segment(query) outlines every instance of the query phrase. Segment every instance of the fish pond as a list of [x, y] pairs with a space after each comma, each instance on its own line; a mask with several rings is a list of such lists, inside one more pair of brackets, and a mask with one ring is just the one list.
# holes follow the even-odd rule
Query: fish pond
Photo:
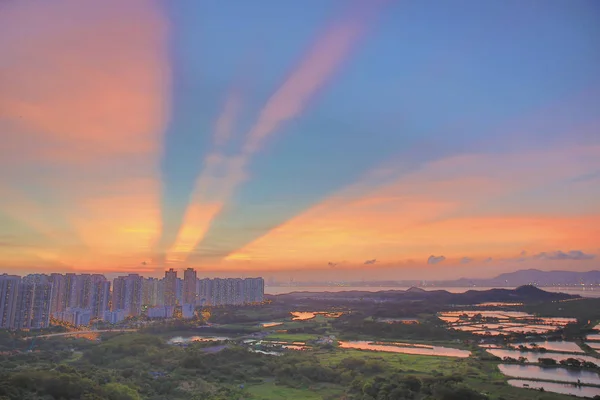
[[339, 341], [338, 343], [340, 348], [364, 350], [379, 352], [388, 352], [408, 354], [423, 355], [436, 356], [467, 358], [471, 355], [470, 351], [438, 346], [415, 345], [406, 343], [392, 343], [363, 341]]
[[275, 327], [275, 326], [279, 326], [283, 324], [283, 322], [262, 322], [264, 323], [260, 323], [260, 326], [264, 328]]
[[510, 377], [534, 380], [541, 380], [596, 385], [600, 386], [600, 377], [597, 372], [560, 368], [544, 368], [537, 366], [509, 364], [500, 364], [498, 367], [503, 374]]
[[508, 384], [515, 387], [539, 390], [543, 387], [544, 391], [580, 397], [587, 397], [592, 398], [595, 396], [600, 395], [600, 388], [597, 387], [585, 386], [569, 383], [544, 382], [519, 379], [508, 379]]
[[212, 342], [230, 340], [232, 339], [228, 337], [197, 336], [185, 337], [178, 336], [170, 339], [167, 343], [177, 345], [188, 344], [194, 342]]
[[543, 348], [549, 351], [559, 352], [576, 353], [585, 353], [577, 344], [573, 342], [563, 341], [545, 341], [544, 342], [540, 342], [518, 343], [513, 345], [516, 346], [522, 345], [528, 348], [532, 349], [539, 348]]
[[600, 365], [600, 359], [591, 356], [576, 354], [571, 354], [547, 352], [537, 352], [513, 350], [501, 349], [489, 349], [488, 347], [487, 352], [502, 359], [509, 357], [515, 359], [519, 359], [520, 357], [524, 357], [528, 363], [538, 363], [540, 358], [550, 358], [555, 360], [558, 362], [570, 358], [574, 358], [583, 361], [591, 362], [597, 365]]
[[309, 320], [314, 318], [318, 315], [322, 315], [328, 318], [338, 318], [344, 313], [340, 312], [329, 312], [323, 311], [305, 312], [295, 311], [290, 313], [293, 321], [300, 321]]
[[490, 310], [461, 310], [438, 313], [438, 318], [447, 323], [447, 328], [450, 329], [470, 332], [477, 335], [490, 336], [496, 336], [503, 335], [508, 336], [519, 333], [524, 333], [541, 334], [555, 331], [570, 323], [576, 322], [575, 318], [551, 317], [539, 317], [520, 311]]

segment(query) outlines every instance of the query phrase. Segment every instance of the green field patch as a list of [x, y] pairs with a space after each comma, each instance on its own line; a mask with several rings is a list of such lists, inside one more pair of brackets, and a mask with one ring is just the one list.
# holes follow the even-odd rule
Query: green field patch
[[467, 364], [467, 360], [458, 358], [414, 355], [397, 353], [379, 352], [364, 351], [352, 349], [339, 349], [329, 352], [320, 352], [316, 353], [317, 357], [323, 364], [331, 366], [339, 364], [343, 359], [350, 358], [360, 358], [364, 360], [374, 360], [381, 361], [389, 365], [388, 367], [405, 371], [409, 370], [414, 373], [430, 374], [434, 371], [444, 372], [450, 369], [454, 372], [459, 367], [460, 372], [464, 372], [462, 366]]
[[265, 384], [254, 385], [247, 387], [247, 392], [251, 395], [250, 399], [261, 400], [320, 400], [330, 398], [333, 396], [340, 395], [344, 392], [342, 388], [331, 385], [314, 385], [302, 389], [292, 388], [285, 386], [278, 385], [274, 383], [263, 383]]

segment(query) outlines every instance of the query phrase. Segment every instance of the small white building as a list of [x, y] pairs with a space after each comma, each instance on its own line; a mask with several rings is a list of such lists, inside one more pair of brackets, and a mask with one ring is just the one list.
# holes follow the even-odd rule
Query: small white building
[[104, 317], [103, 319], [107, 322], [114, 324], [118, 323], [122, 321], [126, 318], [127, 314], [126, 310], [117, 310], [113, 311], [108, 311], [104, 312]]
[[92, 314], [92, 312], [90, 309], [74, 308], [68, 308], [67, 310], [55, 314], [56, 318], [62, 321], [70, 324], [76, 327], [82, 325], [89, 325]]
[[173, 306], [158, 306], [160, 307], [155, 307], [147, 309], [147, 314], [148, 318], [172, 318], [174, 313], [175, 307]]
[[182, 307], [182, 318], [186, 319], [190, 319], [194, 317], [194, 314], [195, 308], [194, 304], [183, 304]]

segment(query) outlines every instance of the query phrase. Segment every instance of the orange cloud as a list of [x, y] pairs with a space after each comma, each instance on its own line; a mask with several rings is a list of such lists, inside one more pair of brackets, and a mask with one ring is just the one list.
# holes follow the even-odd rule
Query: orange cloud
[[[167, 253], [167, 262], [184, 262], [209, 229], [214, 217], [220, 213], [227, 199], [233, 194], [236, 184], [244, 179], [245, 173], [243, 169], [245, 161], [242, 157], [226, 157], [220, 154], [214, 154], [207, 157], [204, 170], [197, 181], [193, 195], [185, 214], [183, 223], [179, 230], [176, 240]], [[222, 178], [229, 177], [229, 179]]]
[[[124, 252], [147, 253], [160, 230], [158, 162], [160, 142], [166, 119], [169, 93], [167, 50], [168, 28], [155, 2], [140, 0], [127, 1], [111, 0], [100, 2], [73, 0], [61, 0], [50, 2], [7, 2], [0, 4], [0, 48], [5, 60], [3, 72], [12, 78], [3, 81], [0, 97], [0, 126], [3, 130], [3, 145], [0, 150], [0, 186], [16, 192], [27, 182], [29, 202], [44, 206], [34, 215], [16, 201], [3, 203], [2, 208], [16, 220], [51, 237], [66, 220], [77, 234], [77, 242], [89, 246], [90, 253], [75, 250], [63, 241], [48, 242], [40, 257], [85, 267], [112, 263], [110, 258]], [[56, 206], [48, 207], [48, 199], [53, 199]]]
[[[430, 163], [418, 171], [394, 178], [393, 169], [375, 171], [381, 182], [382, 175], [388, 175], [389, 182], [373, 187], [372, 174], [368, 174], [365, 179], [345, 189], [227, 257], [225, 265], [234, 268], [252, 261], [295, 268], [303, 266], [322, 267], [330, 259], [344, 259], [359, 267], [363, 260], [375, 257], [385, 263], [403, 262], [408, 259], [416, 259], [424, 263], [432, 253], [442, 254], [449, 259], [444, 264], [458, 264], [465, 255], [473, 258], [504, 257], [516, 254], [524, 248], [537, 252], [562, 249], [596, 249], [594, 241], [600, 234], [600, 207], [585, 215], [568, 215], [558, 203], [553, 211], [544, 213], [536, 210], [502, 209], [489, 206], [495, 199], [522, 193], [528, 197], [527, 191], [600, 169], [600, 147], [582, 147], [566, 149], [554, 149], [525, 154], [467, 155], [453, 157]], [[553, 199], [544, 197], [537, 200], [551, 206]]]
[[[341, 65], [349, 56], [356, 43], [365, 34], [370, 18], [380, 5], [376, 2], [366, 7], [351, 10], [345, 18], [331, 25], [316, 41], [285, 81], [268, 100], [259, 115], [257, 121], [247, 134], [239, 156], [226, 157], [217, 151], [208, 156], [205, 168], [198, 179], [187, 213], [177, 238], [169, 253], [179, 253], [176, 260], [185, 260], [188, 256], [182, 253], [189, 252], [202, 240], [212, 221], [220, 212], [236, 188], [247, 176], [245, 169], [253, 154], [260, 150], [265, 139], [274, 134], [285, 123], [301, 115], [317, 92], [331, 80]], [[215, 129], [216, 142], [221, 145], [228, 134], [237, 106], [237, 98], [233, 95], [228, 101]], [[213, 214], [202, 213], [201, 222], [195, 219], [198, 214], [195, 208], [204, 208], [210, 210]], [[208, 200], [203, 197], [207, 193], [211, 193], [213, 200]], [[167, 256], [168, 259], [175, 260], [174, 256]]]

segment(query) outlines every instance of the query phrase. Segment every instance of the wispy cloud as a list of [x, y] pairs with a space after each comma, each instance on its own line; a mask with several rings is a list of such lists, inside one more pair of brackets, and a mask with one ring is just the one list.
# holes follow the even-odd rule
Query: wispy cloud
[[436, 256], [432, 255], [428, 258], [427, 262], [428, 264], [433, 265], [440, 263], [446, 260], [446, 257], [444, 256]]
[[[353, 49], [368, 27], [369, 18], [365, 18], [365, 10], [369, 15], [379, 8], [381, 2], [374, 2], [371, 6], [364, 8], [354, 8], [343, 18], [335, 22], [321, 35], [317, 38], [305, 56], [291, 72], [288, 77], [267, 101], [258, 116], [257, 120], [245, 137], [240, 153], [236, 156], [228, 157], [216, 150], [207, 157], [204, 169], [197, 181], [194, 193], [177, 238], [167, 257], [170, 261], [183, 261], [204, 237], [214, 218], [218, 215], [237, 187], [247, 176], [246, 168], [253, 155], [261, 149], [266, 139], [280, 130], [285, 123], [298, 117], [303, 113], [320, 89], [330, 82], [340, 67], [350, 55]], [[238, 94], [234, 92], [227, 101], [215, 128], [215, 144], [223, 145], [229, 136], [240, 105]], [[196, 207], [206, 208], [205, 204], [211, 204], [210, 212], [203, 212], [201, 220], [194, 219]], [[210, 199], [206, 199], [206, 193], [210, 193]]]
[[[491, 255], [498, 261], [511, 257], [511, 261], [530, 245], [530, 252], [551, 248], [568, 246], [585, 250], [598, 247], [594, 239], [600, 235], [600, 215], [594, 213], [583, 215], [564, 215], [551, 209], [547, 214], [521, 212], [518, 208], [484, 208], [496, 199], [543, 185], [600, 165], [600, 148], [585, 147], [540, 150], [534, 154], [478, 154], [457, 156], [439, 160], [422, 166], [419, 170], [403, 174], [397, 172], [388, 179], [373, 179], [373, 174], [366, 174], [365, 178], [339, 191], [315, 206], [274, 229], [236, 252], [230, 259], [243, 254], [249, 259], [253, 257], [272, 258], [291, 265], [321, 265], [324, 258], [342, 254], [354, 265], [359, 265], [374, 253], [387, 260], [421, 259], [424, 264], [431, 253], [443, 249], [446, 265], [455, 260], [458, 264], [464, 255], [490, 263]], [[557, 159], [563, 160], [560, 169], [554, 165]]]
[[473, 260], [472, 258], [468, 257], [463, 257], [463, 259], [462, 257], [460, 261], [461, 263], [462, 264], [467, 264], [472, 262]]
[[367, 265], [372, 265], [378, 262], [377, 261], [376, 259], [370, 259], [372, 260], [368, 260], [364, 261], [364, 264]]
[[[304, 58], [292, 72], [288, 78], [271, 97], [263, 108], [256, 123], [249, 133], [243, 152], [247, 154], [251, 154], [259, 150], [264, 140], [269, 136], [275, 133], [284, 123], [297, 117], [302, 114], [318, 91], [332, 79], [338, 69], [351, 53], [355, 45], [364, 34], [368, 26], [365, 14], [359, 14], [360, 10], [373, 12], [372, 8], [367, 10], [352, 9], [350, 13], [343, 19], [332, 24], [315, 42]], [[375, 0], [375, 7], [379, 6]]]
[[214, 143], [216, 148], [219, 148], [227, 144], [231, 137], [242, 105], [242, 96], [241, 89], [236, 86], [230, 92], [226, 99], [222, 112], [216, 122], [214, 130]]
[[550, 260], [576, 260], [574, 261], [583, 260], [591, 260], [595, 258], [595, 254], [587, 254], [580, 250], [573, 250], [565, 252], [558, 250], [560, 251], [548, 252], [543, 252], [532, 256], [533, 259]]

